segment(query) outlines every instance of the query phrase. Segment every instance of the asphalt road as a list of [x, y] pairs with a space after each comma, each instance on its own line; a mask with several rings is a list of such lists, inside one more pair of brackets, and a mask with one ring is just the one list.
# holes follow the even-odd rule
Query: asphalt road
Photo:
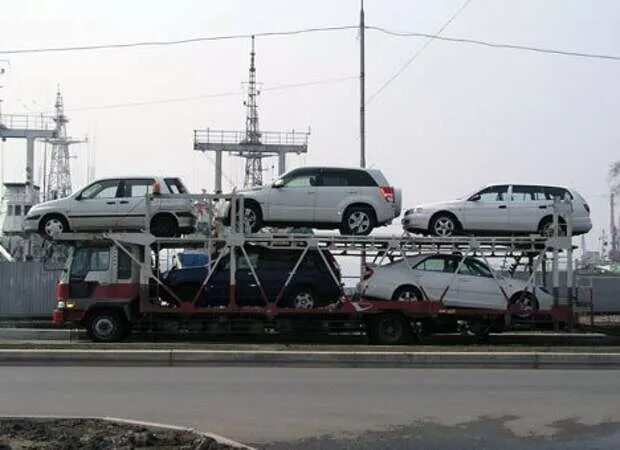
[[169, 423], [193, 427], [270, 449], [373, 449], [378, 448], [409, 449], [415, 448], [434, 449], [517, 449], [525, 447], [539, 449], [617, 449], [620, 444], [620, 371], [594, 371], [438, 369], [323, 369], [301, 368], [233, 368], [27, 367], [0, 367], [0, 415], [102, 415]]

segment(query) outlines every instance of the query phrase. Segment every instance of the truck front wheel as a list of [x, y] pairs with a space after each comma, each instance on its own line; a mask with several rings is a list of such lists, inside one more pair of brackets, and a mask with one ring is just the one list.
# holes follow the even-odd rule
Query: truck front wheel
[[93, 342], [118, 342], [126, 338], [130, 331], [129, 323], [122, 312], [106, 310], [92, 312], [88, 320], [87, 329], [88, 335]]

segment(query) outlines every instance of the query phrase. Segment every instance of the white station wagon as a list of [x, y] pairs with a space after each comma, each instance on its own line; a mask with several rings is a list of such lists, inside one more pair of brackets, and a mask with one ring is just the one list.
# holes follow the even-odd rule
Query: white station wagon
[[169, 177], [141, 176], [143, 177], [116, 177], [97, 180], [66, 198], [40, 203], [31, 208], [24, 221], [24, 232], [39, 232], [44, 238], [50, 238], [59, 233], [101, 230], [140, 230], [145, 228], [146, 202], [145, 198], [147, 193], [151, 194], [154, 183], [159, 183], [161, 196], [152, 195], [150, 229], [154, 235], [168, 237], [193, 230], [195, 218], [192, 212], [192, 201], [183, 195], [188, 192], [179, 178]]
[[[572, 220], [574, 234], [587, 233], [592, 227], [590, 216], [590, 209], [584, 198], [574, 190], [565, 187], [525, 184], [497, 184], [488, 186], [471, 194], [463, 199], [419, 205], [406, 211], [402, 220], [402, 226], [406, 231], [445, 237], [461, 234], [494, 234], [498, 235], [513, 234], [527, 234], [538, 233], [549, 237], [553, 231], [553, 198], [571, 198], [573, 207]], [[560, 217], [560, 225], [565, 220]]]

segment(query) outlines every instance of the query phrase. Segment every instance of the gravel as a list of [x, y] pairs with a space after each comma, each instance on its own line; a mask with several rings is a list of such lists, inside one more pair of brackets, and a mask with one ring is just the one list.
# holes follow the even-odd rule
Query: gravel
[[153, 428], [95, 419], [38, 419], [17, 418], [13, 419], [0, 419], [0, 450], [71, 450], [75, 449], [98, 450], [114, 449], [119, 450], [147, 449], [160, 450], [222, 450], [235, 448], [228, 445], [219, 443], [214, 439], [190, 430], [184, 430]]

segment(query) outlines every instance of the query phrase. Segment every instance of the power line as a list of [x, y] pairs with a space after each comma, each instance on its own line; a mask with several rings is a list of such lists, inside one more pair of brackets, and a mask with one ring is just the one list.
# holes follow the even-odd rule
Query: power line
[[396, 31], [376, 26], [367, 26], [366, 28], [387, 34], [399, 37], [410, 37], [429, 38], [437, 40], [458, 43], [464, 43], [502, 49], [520, 50], [541, 53], [584, 58], [620, 61], [620, 56], [565, 50], [554, 49], [539, 47], [514, 44], [492, 42], [474, 39], [453, 37], [441, 36], [434, 34], [411, 32], [406, 32]]
[[184, 44], [202, 42], [241, 39], [247, 39], [253, 36], [258, 37], [268, 37], [297, 35], [318, 32], [327, 32], [357, 29], [358, 25], [346, 25], [344, 26], [318, 27], [284, 31], [265, 32], [242, 34], [198, 37], [174, 40], [147, 41], [127, 43], [117, 43], [77, 46], [18, 49], [0, 50], [0, 54], [26, 54], [56, 52], [83, 51], [140, 47], [177, 45]]
[[[243, 91], [230, 91], [220, 93], [206, 94], [194, 96], [151, 100], [140, 101], [101, 105], [90, 106], [78, 108], [67, 109], [67, 111], [73, 112], [112, 109], [130, 107], [143, 106], [192, 101], [213, 98], [236, 96], [243, 94]], [[345, 76], [341, 77], [328, 78], [320, 80], [278, 85], [262, 88], [261, 91], [273, 91], [328, 84], [353, 80], [357, 80], [358, 76]]]
[[[409, 67], [426, 49], [436, 38], [429, 38], [404, 64], [371, 95], [366, 103], [366, 105], [370, 104], [374, 99]], [[436, 37], [440, 35], [473, 0], [466, 0], [461, 6], [439, 29], [436, 33]]]

